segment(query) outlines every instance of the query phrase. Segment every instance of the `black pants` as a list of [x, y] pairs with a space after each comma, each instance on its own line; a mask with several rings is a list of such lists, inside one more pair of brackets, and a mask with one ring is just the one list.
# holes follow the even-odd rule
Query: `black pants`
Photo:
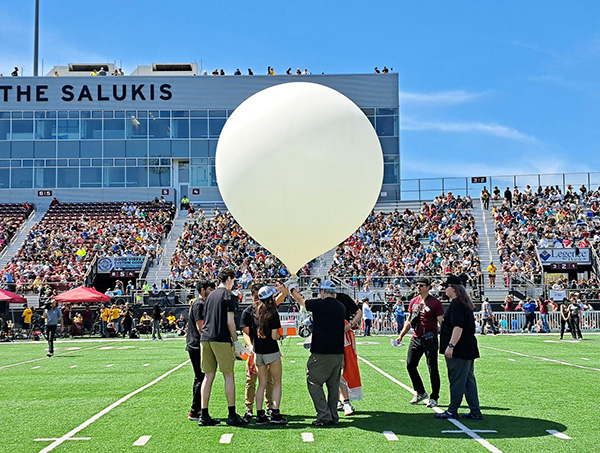
[[531, 331], [535, 323], [535, 317], [536, 319], [535, 313], [526, 313], [525, 315], [526, 321], [523, 330], [526, 330]]
[[495, 334], [499, 333], [498, 330], [493, 321], [493, 318], [482, 318], [481, 325], [481, 334], [484, 335], [486, 334], [485, 329], [486, 331], [486, 325], [490, 325], [490, 330]]
[[371, 329], [372, 325], [372, 320], [370, 319], [365, 319], [364, 322], [364, 336], [370, 336]]
[[582, 339], [582, 336], [580, 328], [580, 322], [579, 317], [577, 314], [576, 316], [572, 315], [570, 319], [571, 329], [572, 334], [574, 338], [578, 339]]
[[124, 321], [123, 324], [123, 338], [125, 338], [128, 333], [130, 337], [131, 336], [132, 326], [132, 322], [131, 320], [129, 321]]
[[568, 327], [571, 333], [572, 337], [576, 339], [575, 335], [571, 327], [571, 322], [569, 317], [569, 320], [566, 320], [561, 317], [560, 320], [560, 337], [562, 340], [565, 331], [565, 327]]
[[201, 388], [202, 382], [204, 378], [204, 374], [201, 369], [201, 353], [200, 349], [189, 349], [188, 352], [194, 372], [193, 395], [193, 399], [191, 407], [191, 412], [200, 413], [201, 411]]
[[425, 393], [424, 385], [417, 368], [421, 357], [425, 354], [427, 362], [432, 390], [429, 398], [439, 400], [440, 382], [440, 378], [438, 366], [438, 339], [436, 335], [432, 340], [426, 340], [422, 337], [412, 338], [409, 347], [407, 355], [407, 370], [411, 379], [414, 390], [420, 394]]
[[46, 334], [49, 347], [49, 353], [53, 354], [54, 352], [54, 341], [56, 336], [57, 326], [58, 325], [47, 325], [46, 328]]

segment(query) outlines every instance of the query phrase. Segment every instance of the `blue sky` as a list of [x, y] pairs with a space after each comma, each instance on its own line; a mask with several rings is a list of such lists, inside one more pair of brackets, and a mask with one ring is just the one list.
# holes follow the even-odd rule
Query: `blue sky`
[[[95, 2], [67, 0], [41, 0], [40, 57], [44, 59], [44, 74], [53, 66], [76, 62], [116, 61], [128, 74], [139, 65], [157, 62], [197, 62], [210, 72], [216, 67], [230, 73], [237, 68], [252, 68], [256, 74], [263, 74], [270, 65], [280, 74], [288, 67], [307, 69], [314, 73], [370, 73], [374, 67], [391, 66], [400, 78], [402, 178], [449, 176], [494, 175], [593, 171], [600, 171], [600, 1], [593, 0], [558, 1], [554, 0], [388, 1], [245, 1], [231, 0], [227, 2], [111, 0]], [[25, 75], [32, 75], [33, 35], [33, 0], [0, 0], [0, 73], [9, 74], [14, 66], [24, 67]]]

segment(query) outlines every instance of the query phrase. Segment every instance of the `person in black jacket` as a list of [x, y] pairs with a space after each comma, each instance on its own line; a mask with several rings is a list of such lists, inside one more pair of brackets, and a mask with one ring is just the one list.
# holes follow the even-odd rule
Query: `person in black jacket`
[[446, 360], [450, 389], [450, 403], [446, 411], [434, 416], [441, 419], [458, 418], [458, 410], [464, 395], [471, 411], [462, 418], [478, 420], [482, 419], [474, 370], [474, 360], [479, 357], [479, 353], [475, 336], [474, 306], [467, 293], [460, 278], [451, 274], [443, 285], [451, 303], [445, 314], [441, 327], [440, 340], [440, 354], [443, 354]]

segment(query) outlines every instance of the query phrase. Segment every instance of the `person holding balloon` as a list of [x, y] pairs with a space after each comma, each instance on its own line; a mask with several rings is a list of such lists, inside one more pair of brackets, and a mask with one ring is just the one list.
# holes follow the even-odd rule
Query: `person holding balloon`
[[[258, 292], [258, 302], [245, 310], [242, 315], [241, 324], [245, 339], [250, 338], [253, 352], [254, 361], [258, 370], [258, 388], [256, 392], [256, 401], [257, 415], [255, 421], [257, 425], [266, 424], [286, 424], [287, 420], [281, 414], [279, 408], [282, 391], [282, 375], [281, 354], [277, 341], [280, 337], [278, 330], [281, 326], [277, 305], [274, 296], [278, 293], [275, 289], [268, 286], [262, 286]], [[263, 405], [266, 387], [272, 379], [271, 419], [266, 415]]]
[[[311, 425], [318, 427], [337, 424], [339, 420], [337, 409], [341, 374], [344, 357], [344, 342], [346, 309], [342, 303], [336, 299], [336, 286], [331, 280], [323, 280], [319, 287], [320, 299], [311, 299], [307, 300], [299, 293], [297, 279], [293, 278], [286, 283], [294, 300], [308, 311], [312, 312], [313, 326], [311, 353], [307, 363], [307, 387], [317, 413], [317, 418]], [[323, 385], [327, 386], [327, 398], [325, 394]]]

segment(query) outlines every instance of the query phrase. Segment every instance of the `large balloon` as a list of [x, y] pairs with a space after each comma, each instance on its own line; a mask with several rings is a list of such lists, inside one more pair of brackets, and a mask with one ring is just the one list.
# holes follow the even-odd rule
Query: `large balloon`
[[383, 158], [379, 140], [371, 124], [363, 112], [349, 99], [333, 89], [314, 83], [297, 82], [277, 85], [261, 91], [247, 99], [233, 112], [221, 132], [216, 151], [216, 173], [219, 189], [228, 209], [244, 230], [285, 264], [290, 272], [295, 273], [305, 264], [336, 246], [354, 232], [366, 218], [378, 199], [383, 177]]

